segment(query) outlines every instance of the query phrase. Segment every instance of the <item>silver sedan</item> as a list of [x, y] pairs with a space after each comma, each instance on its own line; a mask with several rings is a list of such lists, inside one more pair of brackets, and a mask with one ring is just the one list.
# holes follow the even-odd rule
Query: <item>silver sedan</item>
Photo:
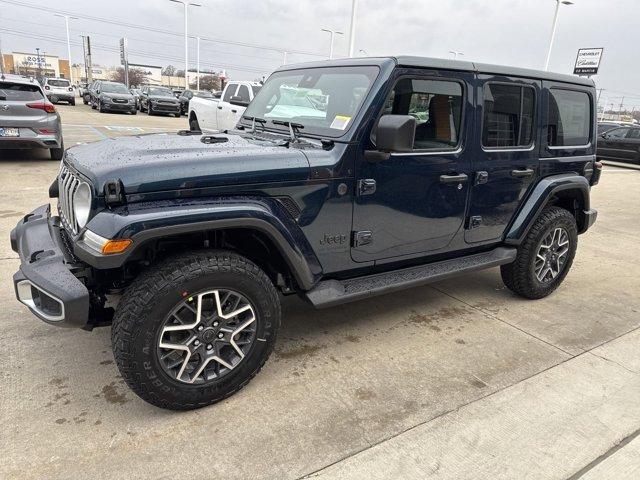
[[2, 75], [0, 79], [0, 149], [22, 149], [43, 148], [50, 149], [51, 160], [61, 160], [64, 152], [64, 147], [60, 117], [53, 104], [49, 102], [42, 88], [35, 79], [16, 75]]

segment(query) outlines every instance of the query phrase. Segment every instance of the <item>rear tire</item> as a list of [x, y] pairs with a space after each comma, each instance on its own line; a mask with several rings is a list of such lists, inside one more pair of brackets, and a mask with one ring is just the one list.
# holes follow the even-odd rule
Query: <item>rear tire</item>
[[50, 156], [51, 160], [58, 161], [62, 160], [64, 153], [64, 143], [62, 140], [60, 148], [54, 148], [50, 149]]
[[199, 251], [176, 256], [151, 267], [140, 275], [126, 290], [119, 303], [112, 324], [112, 345], [117, 365], [128, 386], [145, 401], [162, 408], [184, 410], [199, 408], [219, 401], [237, 392], [260, 371], [273, 349], [280, 322], [280, 304], [277, 291], [265, 273], [248, 259], [229, 251]]
[[197, 118], [195, 114], [193, 114], [189, 121], [190, 132], [191, 131], [201, 131]]
[[71, 106], [75, 106], [76, 104], [75, 98], [73, 99], [71, 99], [69, 103]]
[[555, 290], [563, 281], [570, 269], [576, 252], [578, 238], [576, 221], [573, 215], [565, 209], [553, 206], [544, 210], [536, 220], [518, 250], [516, 259], [513, 263], [501, 266], [501, 275], [504, 283], [512, 292], [529, 299], [539, 299], [547, 296]]

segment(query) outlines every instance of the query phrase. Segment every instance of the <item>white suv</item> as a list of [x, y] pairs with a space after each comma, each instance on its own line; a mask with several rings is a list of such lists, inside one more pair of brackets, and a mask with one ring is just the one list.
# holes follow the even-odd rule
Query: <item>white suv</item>
[[52, 103], [56, 103], [61, 100], [67, 102], [71, 105], [75, 105], [75, 92], [69, 80], [62, 78], [45, 78], [43, 84], [44, 91], [47, 97]]

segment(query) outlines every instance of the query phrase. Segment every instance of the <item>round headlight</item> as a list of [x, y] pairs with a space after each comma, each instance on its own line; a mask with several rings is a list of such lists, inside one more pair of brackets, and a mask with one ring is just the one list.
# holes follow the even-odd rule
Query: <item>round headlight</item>
[[92, 194], [90, 186], [84, 182], [79, 185], [74, 194], [73, 199], [74, 216], [79, 227], [82, 228], [87, 224], [91, 210], [92, 198]]

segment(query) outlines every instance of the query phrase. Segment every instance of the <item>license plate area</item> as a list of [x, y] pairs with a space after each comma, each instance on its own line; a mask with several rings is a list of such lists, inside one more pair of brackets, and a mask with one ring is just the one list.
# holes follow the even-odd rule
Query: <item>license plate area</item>
[[18, 128], [8, 127], [0, 127], [0, 137], [19, 137], [20, 133]]

